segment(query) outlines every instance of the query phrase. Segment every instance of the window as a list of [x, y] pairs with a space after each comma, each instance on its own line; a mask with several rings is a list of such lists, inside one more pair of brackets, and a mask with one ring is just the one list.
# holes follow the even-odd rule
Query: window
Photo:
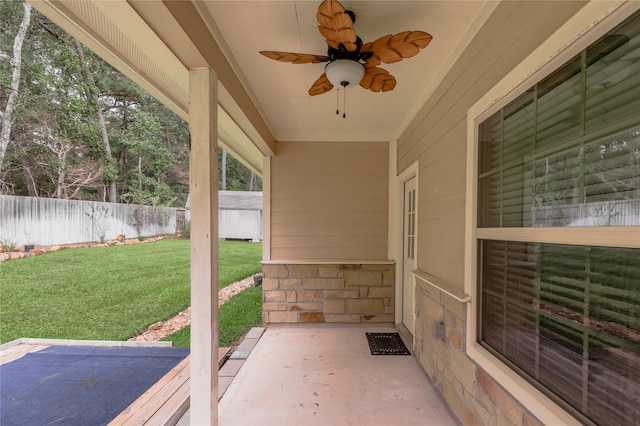
[[415, 181], [413, 182], [413, 188], [406, 191], [405, 199], [406, 229], [406, 243], [407, 245], [405, 253], [406, 258], [411, 259], [415, 259], [415, 250], [416, 228], [415, 224], [416, 220], [416, 196]]
[[[597, 244], [589, 241], [589, 229], [600, 227], [626, 229], [635, 233], [640, 223], [640, 11], [481, 123], [478, 128], [477, 220], [478, 252], [479, 344], [583, 421], [598, 424], [635, 424], [640, 415], [640, 240], [630, 247], [619, 240], [619, 232], [600, 232]], [[582, 229], [586, 238], [575, 237]]]

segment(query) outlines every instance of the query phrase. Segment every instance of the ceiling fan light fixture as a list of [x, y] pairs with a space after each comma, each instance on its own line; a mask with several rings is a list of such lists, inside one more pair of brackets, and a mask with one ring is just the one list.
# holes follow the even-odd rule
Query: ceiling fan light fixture
[[319, 6], [317, 14], [318, 29], [326, 40], [328, 50], [326, 55], [272, 51], [260, 51], [259, 53], [270, 59], [296, 64], [307, 64], [326, 63], [325, 72], [307, 89], [310, 96], [320, 95], [340, 86], [344, 88], [360, 84], [362, 88], [375, 92], [385, 92], [395, 89], [397, 79], [386, 70], [378, 66], [382, 63], [394, 63], [404, 59], [413, 57], [430, 43], [432, 36], [423, 31], [404, 31], [395, 35], [389, 34], [372, 42], [364, 43], [357, 35], [353, 26], [356, 17], [336, 0], [323, 0]]
[[360, 62], [349, 59], [340, 59], [328, 63], [325, 68], [325, 72], [328, 80], [335, 86], [348, 87], [358, 85], [364, 76], [365, 70], [364, 66]]

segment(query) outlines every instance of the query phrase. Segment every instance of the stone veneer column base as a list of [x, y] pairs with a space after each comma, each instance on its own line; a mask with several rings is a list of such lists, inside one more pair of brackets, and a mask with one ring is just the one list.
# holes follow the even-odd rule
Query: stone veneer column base
[[263, 322], [268, 323], [366, 323], [380, 322], [395, 323], [395, 267], [394, 263], [370, 264], [345, 263], [307, 264], [270, 264], [263, 265]]
[[[431, 380], [447, 402], [452, 412], [464, 426], [485, 425], [542, 426], [541, 422], [521, 405], [516, 398], [507, 392], [489, 375], [466, 355], [465, 345], [466, 325], [466, 303], [461, 301], [442, 291], [437, 286], [417, 278], [415, 290], [416, 313], [414, 354]], [[437, 325], [444, 323], [444, 335], [440, 338]]]

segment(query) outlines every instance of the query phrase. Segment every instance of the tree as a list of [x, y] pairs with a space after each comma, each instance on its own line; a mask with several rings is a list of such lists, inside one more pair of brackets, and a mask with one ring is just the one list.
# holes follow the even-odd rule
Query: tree
[[21, 70], [22, 68], [22, 47], [30, 21], [31, 11], [31, 7], [28, 3], [23, 3], [24, 14], [17, 33], [14, 39], [12, 57], [0, 50], [0, 59], [5, 59], [10, 61], [12, 69], [12, 77], [9, 92], [4, 110], [0, 112], [1, 123], [0, 136], [0, 171], [1, 171], [7, 147], [9, 145], [11, 130], [13, 123], [13, 115], [15, 104], [19, 91]]
[[136, 204], [167, 205], [172, 203], [170, 187], [165, 183], [163, 178], [169, 166], [170, 160], [170, 153], [165, 143], [162, 125], [153, 115], [145, 111], [137, 111], [134, 118], [122, 135], [122, 142], [126, 148], [127, 158], [134, 157], [136, 168], [131, 167], [127, 170], [128, 180], [124, 191], [121, 197], [123, 201]]
[[[183, 120], [36, 11], [32, 11], [22, 43], [22, 61], [15, 68], [11, 52], [22, 21], [24, 7], [22, 0], [2, 0], [0, 7], [0, 109], [6, 112], [8, 104], [12, 113], [1, 116], [11, 122], [0, 177], [2, 192], [20, 195], [117, 201], [149, 204], [184, 205], [188, 194], [188, 126]], [[12, 88], [16, 71], [19, 90]]]
[[221, 154], [221, 164], [220, 168], [221, 174], [220, 184], [221, 186], [220, 190], [226, 190], [227, 188], [226, 172], [227, 166], [227, 154], [226, 150], [222, 149], [221, 148], [222, 153]]
[[[105, 120], [99, 100], [95, 81], [92, 74], [89, 69], [89, 63], [85, 54], [83, 46], [75, 39], [71, 39], [77, 55], [80, 61], [80, 74], [84, 83], [84, 93], [89, 105], [95, 106], [94, 107], [101, 135], [101, 139], [106, 157], [106, 164], [108, 168], [113, 165], [113, 157]], [[112, 173], [106, 173], [104, 177], [109, 187], [108, 196], [108, 202], [117, 203], [117, 189], [116, 180], [117, 176]]]
[[[258, 177], [249, 169], [231, 155], [227, 155], [221, 148], [218, 152], [219, 176], [219, 189], [235, 191], [262, 191], [262, 180]], [[221, 186], [224, 179], [225, 187]]]

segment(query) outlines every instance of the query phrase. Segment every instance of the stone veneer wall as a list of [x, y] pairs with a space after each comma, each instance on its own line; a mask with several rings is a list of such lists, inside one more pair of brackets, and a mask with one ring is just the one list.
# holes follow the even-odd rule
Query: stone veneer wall
[[380, 264], [332, 264], [263, 264], [263, 319], [265, 323], [314, 323], [395, 322], [395, 267], [394, 263]]
[[[416, 314], [414, 354], [430, 378], [449, 405], [452, 412], [463, 425], [496, 425], [541, 426], [541, 422], [508, 393], [479, 366], [474, 363], [465, 353], [466, 315], [466, 303], [462, 302], [419, 278], [416, 278]], [[444, 338], [435, 338], [434, 323], [444, 322]]]

